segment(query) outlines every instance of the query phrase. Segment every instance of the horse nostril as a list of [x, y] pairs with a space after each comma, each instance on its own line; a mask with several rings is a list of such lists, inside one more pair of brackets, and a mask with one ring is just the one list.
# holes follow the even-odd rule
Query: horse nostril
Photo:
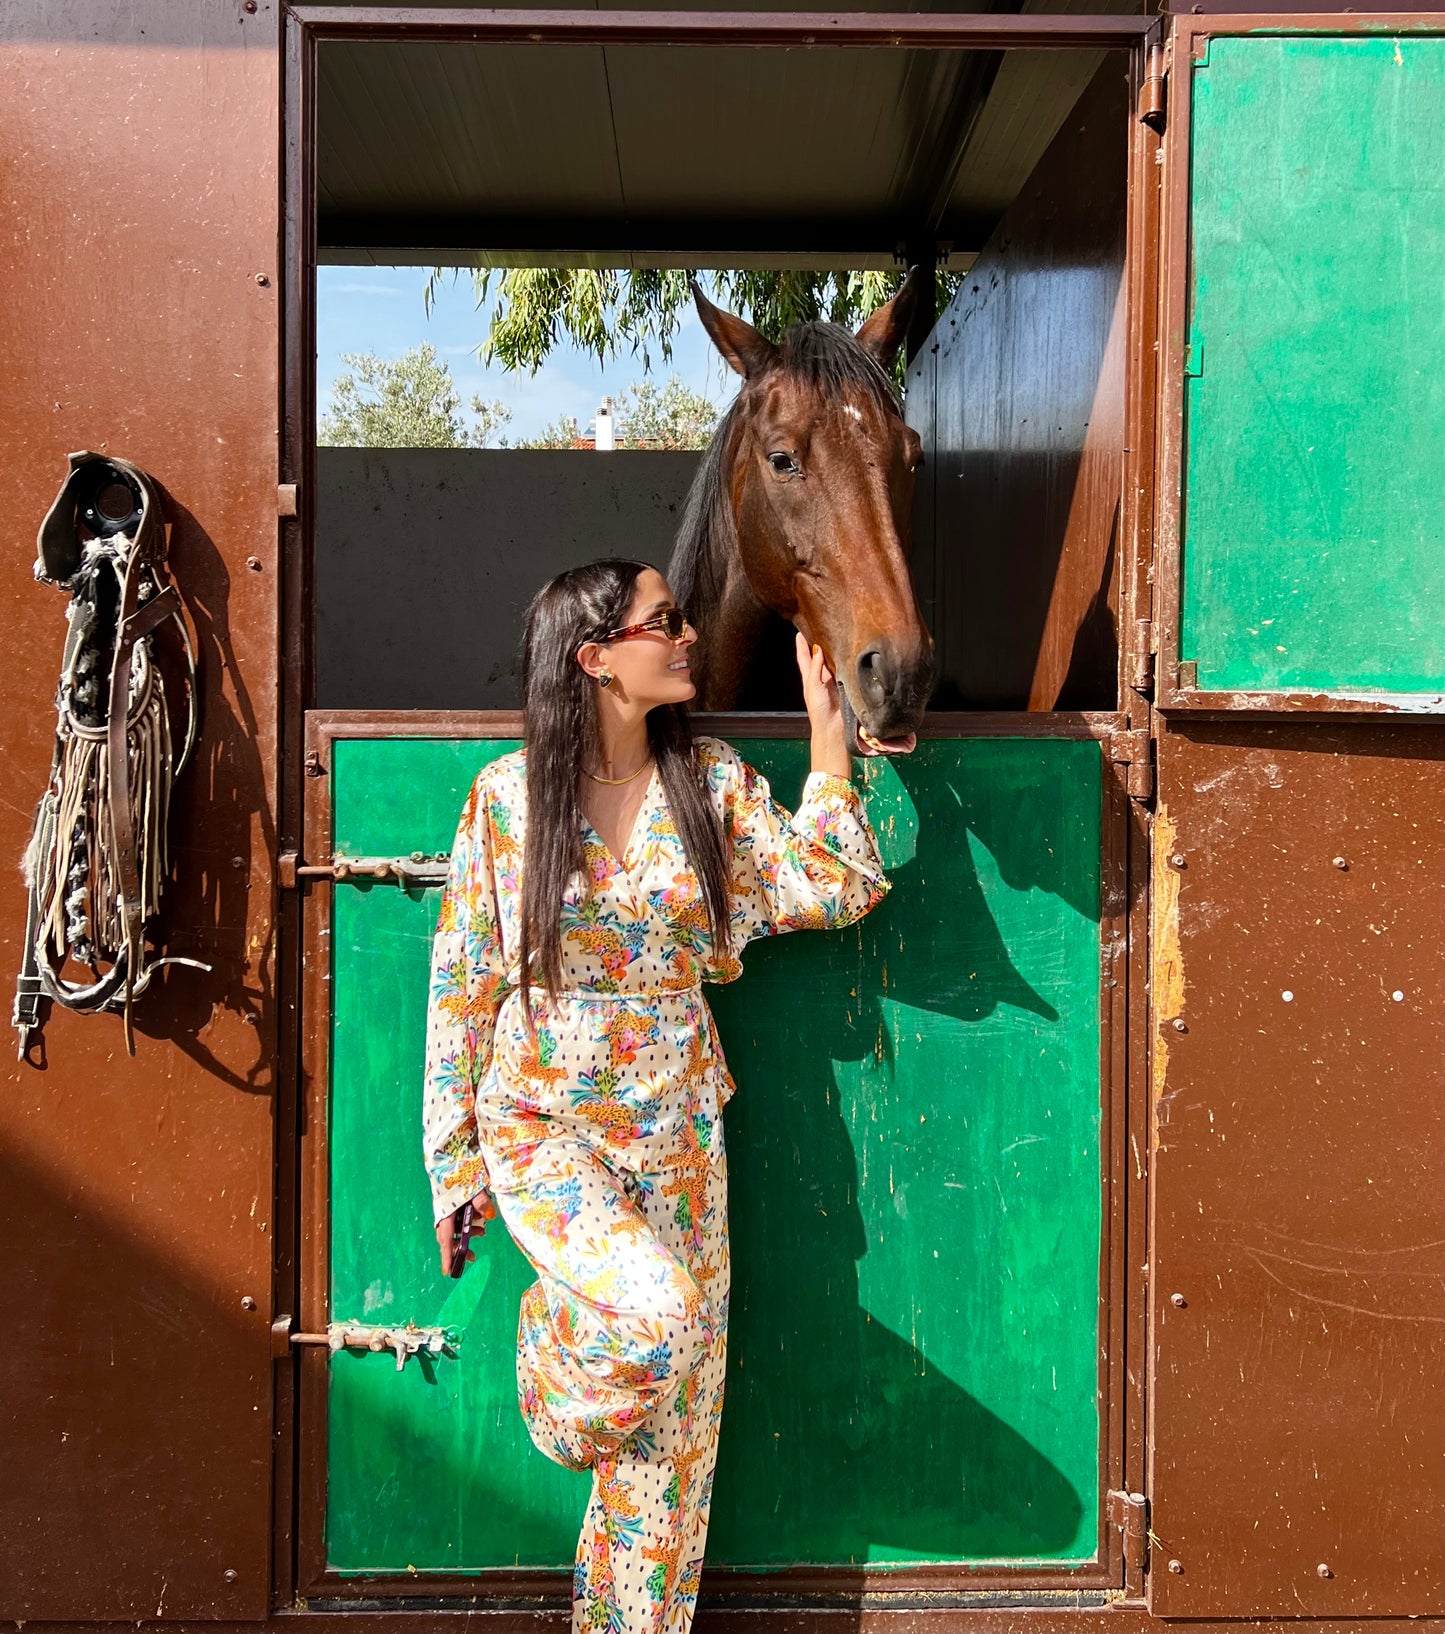
[[858, 659], [857, 670], [861, 690], [872, 702], [880, 703], [885, 700], [888, 688], [887, 664], [881, 649], [866, 650]]

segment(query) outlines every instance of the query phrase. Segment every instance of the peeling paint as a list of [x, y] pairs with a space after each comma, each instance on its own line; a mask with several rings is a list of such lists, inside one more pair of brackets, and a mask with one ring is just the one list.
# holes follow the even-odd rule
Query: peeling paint
[[1153, 890], [1151, 940], [1151, 983], [1154, 1009], [1153, 1088], [1156, 1107], [1154, 1146], [1157, 1151], [1159, 1123], [1167, 1116], [1166, 1084], [1170, 1045], [1163, 1025], [1182, 1014], [1185, 990], [1179, 922], [1180, 872], [1167, 861], [1176, 850], [1177, 826], [1167, 806], [1160, 801], [1153, 825]]

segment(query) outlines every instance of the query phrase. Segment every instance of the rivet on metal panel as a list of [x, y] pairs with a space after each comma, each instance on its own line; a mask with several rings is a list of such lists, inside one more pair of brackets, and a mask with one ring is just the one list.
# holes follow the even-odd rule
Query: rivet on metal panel
[[1177, 870], [1184, 870], [1187, 866], [1187, 860], [1183, 854], [1177, 852], [1170, 855], [1168, 859], [1169, 865]]
[[1183, 1562], [1176, 1558], [1168, 1561], [1168, 1570], [1172, 1573], [1177, 1575], [1183, 1573], [1184, 1569]]
[[306, 755], [304, 763], [305, 776], [313, 778], [318, 778], [325, 775], [325, 770], [320, 755], [317, 751], [311, 751]]
[[254, 278], [257, 285], [264, 287], [268, 286], [270, 281], [268, 275], [264, 273], [255, 273]]
[[248, 1311], [254, 1311], [257, 1307], [257, 1301], [253, 1296], [247, 1295], [243, 1295], [240, 1302], [242, 1309]]
[[1293, 1002], [1295, 996], [1292, 990], [1285, 989], [1281, 993], [1281, 998], [1283, 1002], [1287, 1004]]
[[1172, 1029], [1179, 1033], [1186, 1033], [1188, 1030], [1187, 1024], [1183, 1018], [1175, 1018], [1171, 1023]]
[[1330, 1567], [1327, 1563], [1320, 1563], [1316, 1569], [1318, 1577], [1327, 1579], [1332, 1577], [1333, 1573]]
[[1170, 1295], [1170, 1303], [1177, 1308], [1184, 1309], [1187, 1305], [1187, 1298], [1181, 1293], [1176, 1292]]
[[263, 564], [260, 558], [253, 555], [246, 558], [246, 566], [250, 571], [260, 573], [263, 569]]
[[1392, 992], [1391, 997], [1393, 1002], [1400, 1003], [1404, 1001], [1405, 995], [1403, 990], [1396, 989]]
[[227, 1568], [222, 1572], [223, 1580], [228, 1584], [235, 1584], [239, 1579], [239, 1574], [234, 1568]]
[[258, 9], [258, 0], [243, 0], [242, 10], [249, 15], [255, 15]]
[[1332, 859], [1334, 867], [1342, 871], [1347, 871], [1349, 867], [1349, 863], [1347, 859], [1342, 856], [1337, 856]]

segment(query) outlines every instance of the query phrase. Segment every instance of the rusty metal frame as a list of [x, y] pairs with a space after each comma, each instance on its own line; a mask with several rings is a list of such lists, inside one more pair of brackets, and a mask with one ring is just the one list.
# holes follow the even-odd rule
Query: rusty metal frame
[[[793, 1627], [939, 1628], [967, 1607], [970, 1624], [1005, 1626], [1033, 1607], [1055, 1627], [1084, 1626], [1105, 1606], [1136, 1605], [1142, 1586], [1108, 1494], [1143, 1489], [1145, 1451], [1143, 1246], [1145, 1239], [1147, 1091], [1145, 950], [1148, 819], [1128, 790], [1130, 767], [1110, 764], [1108, 740], [1151, 721], [1131, 631], [1148, 629], [1154, 489], [1154, 338], [1157, 309], [1158, 136], [1131, 120], [1128, 191], [1126, 441], [1120, 523], [1120, 713], [931, 715], [920, 736], [1093, 738], [1105, 751], [1100, 938], [1100, 1151], [1102, 1198], [1099, 1300], [1099, 1533], [1095, 1558], [1079, 1567], [839, 1569], [706, 1573], [710, 1617], [740, 1628], [770, 1626], [783, 1613]], [[1162, 24], [1157, 16], [453, 11], [305, 6], [287, 8], [283, 95], [284, 295], [281, 481], [296, 484], [297, 502], [283, 540], [282, 849], [330, 853], [329, 745], [340, 737], [387, 735], [518, 736], [515, 712], [305, 712], [312, 693], [316, 215], [315, 116], [318, 45], [331, 40], [788, 46], [872, 49], [1128, 49], [1134, 96], [1159, 55]], [[273, 1593], [280, 1625], [334, 1613], [416, 1628], [424, 1606], [437, 1628], [480, 1610], [520, 1629], [567, 1623], [556, 1572], [515, 1572], [425, 1580], [340, 1577], [325, 1570], [327, 1357], [313, 1351], [277, 1367], [277, 1523]], [[277, 1303], [310, 1329], [326, 1324], [329, 1281], [326, 1108], [329, 1091], [329, 900], [307, 904], [316, 887], [286, 894], [282, 1061], [294, 1064], [278, 1112], [300, 1143], [294, 1175], [281, 1166], [278, 1221], [289, 1221], [301, 1251], [294, 1266], [278, 1251]], [[803, 716], [711, 716], [706, 725], [737, 737], [807, 735]]]
[[[906, 1628], [941, 1595], [982, 1603], [1006, 1594], [1016, 1604], [1104, 1605], [1126, 1588], [1124, 1543], [1106, 1495], [1135, 1474], [1139, 1458], [1137, 1382], [1143, 1375], [1126, 1342], [1139, 1331], [1126, 1317], [1130, 1256], [1143, 1196], [1128, 1033], [1139, 990], [1128, 979], [1142, 861], [1131, 828], [1126, 766], [1110, 763], [1110, 743], [1128, 724], [1121, 713], [937, 714], [926, 718], [921, 737], [1095, 740], [1103, 754], [1100, 901], [1100, 1147], [1101, 1229], [1098, 1296], [1099, 1526], [1095, 1559], [1076, 1566], [1043, 1564], [977, 1569], [954, 1565], [869, 1569], [812, 1567], [752, 1572], [735, 1568], [704, 1570], [709, 1607], [749, 1617], [758, 1606], [793, 1617], [803, 1607], [851, 1595], [878, 1602], [878, 1627]], [[427, 1573], [423, 1583], [405, 1573], [339, 1574], [327, 1570], [325, 1551], [329, 1354], [312, 1346], [298, 1357], [301, 1455], [296, 1521], [298, 1603], [359, 1610], [441, 1600], [525, 1611], [532, 1627], [567, 1608], [566, 1573], [537, 1570], [495, 1570], [480, 1574]], [[311, 1226], [303, 1241], [298, 1325], [323, 1332], [329, 1319], [329, 1165], [331, 881], [306, 881], [298, 893], [304, 921], [301, 1054], [301, 1218]], [[349, 739], [521, 737], [521, 715], [514, 711], [315, 711], [306, 717], [304, 768], [308, 863], [330, 855], [333, 848], [331, 780], [334, 742]], [[803, 714], [699, 715], [698, 726], [740, 742], [759, 737], [805, 738], [810, 727]]]
[[302, 5], [290, 7], [287, 16], [312, 42], [344, 40], [473, 41], [532, 44], [783, 46], [889, 49], [1069, 49], [1131, 46], [1158, 33], [1158, 18], [1139, 14], [874, 13], [607, 11], [436, 9], [421, 7]]
[[1164, 710], [1209, 713], [1287, 714], [1295, 718], [1349, 714], [1395, 717], [1445, 716], [1445, 697], [1439, 694], [1324, 694], [1297, 689], [1273, 691], [1215, 691], [1198, 688], [1179, 651], [1183, 553], [1184, 405], [1184, 355], [1188, 329], [1191, 246], [1189, 204], [1192, 67], [1208, 39], [1224, 35], [1445, 33], [1445, 13], [1394, 12], [1352, 13], [1298, 12], [1181, 15], [1174, 18], [1166, 50], [1169, 134], [1163, 160], [1162, 283], [1159, 326], [1160, 352], [1157, 536], [1155, 595], [1159, 707]]

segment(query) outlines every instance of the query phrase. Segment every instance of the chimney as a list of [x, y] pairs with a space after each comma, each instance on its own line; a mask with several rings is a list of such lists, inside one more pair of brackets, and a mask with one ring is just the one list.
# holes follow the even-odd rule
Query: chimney
[[599, 406], [595, 422], [595, 451], [613, 451], [615, 447], [615, 430], [612, 410], [613, 406], [611, 397], [605, 397]]

